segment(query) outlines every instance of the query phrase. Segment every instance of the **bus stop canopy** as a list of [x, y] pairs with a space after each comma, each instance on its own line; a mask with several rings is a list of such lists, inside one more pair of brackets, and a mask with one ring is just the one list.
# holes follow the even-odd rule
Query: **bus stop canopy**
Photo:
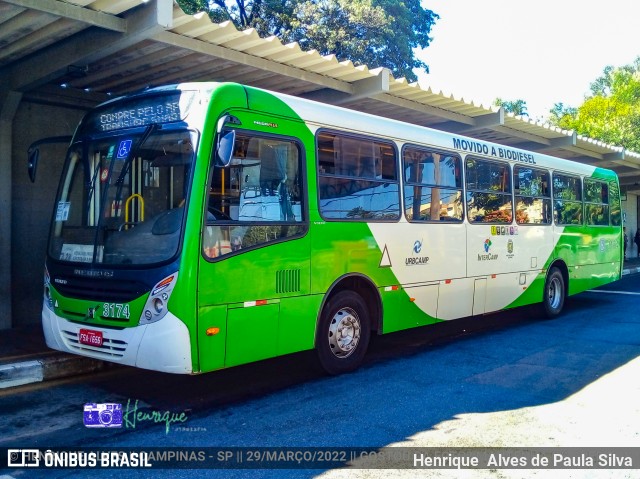
[[298, 44], [282, 44], [276, 37], [260, 38], [254, 30], [239, 31], [229, 22], [214, 25], [206, 15], [187, 15], [171, 0], [0, 0], [0, 110], [6, 122], [10, 116], [11, 106], [23, 100], [67, 107], [89, 108], [106, 99], [157, 85], [190, 81], [232, 81], [343, 106], [349, 108], [515, 147], [524, 148], [615, 170], [620, 177], [623, 192], [640, 192], [640, 154], [582, 136], [525, 118], [506, 114], [502, 108], [478, 105], [444, 92], [393, 77], [387, 69], [358, 66], [348, 61], [340, 62], [333, 56], [322, 56], [315, 51], [302, 51]]

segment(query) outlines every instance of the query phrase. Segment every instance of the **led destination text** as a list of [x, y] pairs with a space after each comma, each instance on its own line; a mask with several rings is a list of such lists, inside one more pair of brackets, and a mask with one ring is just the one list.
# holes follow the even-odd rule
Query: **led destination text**
[[99, 122], [101, 131], [109, 131], [123, 128], [141, 126], [156, 123], [162, 123], [176, 121], [180, 121], [180, 106], [178, 101], [169, 101], [161, 104], [149, 105], [136, 108], [131, 108], [106, 112], [99, 116]]

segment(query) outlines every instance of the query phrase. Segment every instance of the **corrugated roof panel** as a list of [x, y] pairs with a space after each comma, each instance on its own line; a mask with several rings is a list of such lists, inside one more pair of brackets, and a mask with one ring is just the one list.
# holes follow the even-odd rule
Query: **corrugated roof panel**
[[249, 49], [245, 51], [245, 53], [264, 58], [269, 58], [271, 54], [276, 53], [281, 47], [282, 49], [282, 44], [278, 38], [274, 36], [272, 36], [265, 39], [257, 45], [253, 46]]
[[248, 30], [243, 32], [245, 34], [243, 35], [225, 42], [224, 45], [226, 48], [230, 48], [237, 51], [245, 52], [255, 46], [263, 44], [264, 40], [254, 31], [250, 33]]
[[180, 25], [174, 25], [171, 29], [172, 32], [192, 38], [196, 38], [217, 30], [216, 24], [212, 23], [206, 15], [198, 18], [193, 17], [189, 17], [191, 20], [187, 22], [181, 22]]
[[[230, 21], [219, 24], [209, 24], [212, 26], [211, 30], [207, 33], [198, 37], [199, 40], [218, 45], [223, 45], [225, 42], [242, 36], [241, 32], [236, 29]], [[207, 17], [202, 17], [203, 22], [210, 21]]]
[[369, 78], [376, 75], [371, 75], [369, 71], [368, 67], [361, 65], [353, 68], [343, 62], [340, 64], [346, 67], [336, 72], [335, 77], [341, 81], [352, 82]]

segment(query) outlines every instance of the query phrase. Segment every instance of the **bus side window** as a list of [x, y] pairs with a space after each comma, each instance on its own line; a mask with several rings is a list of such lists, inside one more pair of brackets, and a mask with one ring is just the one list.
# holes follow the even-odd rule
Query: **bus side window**
[[466, 200], [468, 217], [471, 223], [511, 223], [513, 216], [511, 194], [511, 185], [509, 164], [507, 163], [474, 158], [467, 158], [465, 167], [466, 171], [467, 196]]
[[579, 177], [553, 172], [553, 179], [554, 218], [556, 224], [561, 225], [578, 225], [583, 223], [583, 209], [581, 181]]
[[608, 185], [604, 182], [585, 178], [584, 183], [585, 213], [585, 220], [588, 225], [609, 225], [609, 204]]
[[610, 224], [614, 226], [620, 226], [622, 223], [621, 207], [619, 186], [616, 181], [609, 181], [609, 191], [610, 213]]
[[329, 220], [398, 220], [400, 216], [399, 185], [397, 172], [396, 151], [391, 143], [380, 140], [333, 132], [321, 131], [317, 137], [318, 177], [319, 189], [319, 207], [322, 217]]
[[551, 224], [552, 220], [551, 213], [551, 208], [550, 173], [546, 171], [525, 166], [516, 165], [514, 168], [514, 183], [516, 215], [516, 220], [518, 224]]
[[421, 147], [408, 146], [403, 149], [403, 168], [405, 175], [404, 197], [405, 201], [405, 216], [410, 221], [436, 221], [461, 222], [464, 217], [462, 199], [462, 182], [460, 164], [460, 159], [457, 155], [429, 150]]

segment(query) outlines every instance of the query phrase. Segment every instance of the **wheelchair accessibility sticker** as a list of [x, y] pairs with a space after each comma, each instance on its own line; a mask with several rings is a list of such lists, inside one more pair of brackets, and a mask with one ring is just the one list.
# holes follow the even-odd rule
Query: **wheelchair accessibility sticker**
[[120, 142], [118, 149], [117, 155], [117, 159], [125, 159], [127, 158], [129, 154], [131, 149], [132, 141], [131, 139], [127, 139], [129, 140], [124, 140]]

